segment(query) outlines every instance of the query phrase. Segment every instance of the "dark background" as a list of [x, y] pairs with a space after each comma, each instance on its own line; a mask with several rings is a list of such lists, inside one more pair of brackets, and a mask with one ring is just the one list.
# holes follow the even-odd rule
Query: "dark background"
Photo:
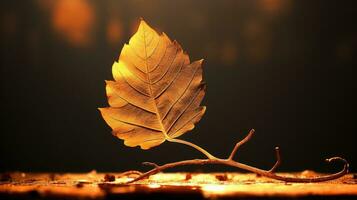
[[[0, 171], [89, 171], [93, 169], [100, 171], [119, 171], [131, 169], [146, 169], [139, 164], [144, 161], [162, 163], [202, 157], [197, 151], [186, 146], [167, 142], [148, 151], [124, 146], [122, 141], [111, 135], [111, 131], [102, 118], [97, 108], [107, 106], [104, 80], [112, 79], [111, 66], [118, 57], [122, 47], [136, 29], [141, 16], [158, 31], [165, 31], [170, 38], [178, 40], [193, 60], [205, 58], [204, 73], [208, 88], [203, 104], [208, 106], [206, 114], [193, 131], [181, 137], [205, 148], [215, 155], [223, 157], [228, 155], [237, 140], [242, 139], [251, 127], [257, 131], [253, 139], [239, 151], [239, 161], [263, 168], [268, 168], [275, 162], [274, 148], [277, 144], [282, 150], [283, 161], [280, 171], [295, 171], [309, 169], [332, 172], [337, 166], [326, 165], [322, 160], [332, 156], [342, 156], [349, 160], [353, 171], [357, 165], [356, 130], [356, 73], [357, 31], [356, 26], [357, 10], [351, 1], [302, 1], [282, 0], [242, 1], [125, 1], [45, 0], [15, 1], [5, 0], [0, 3], [1, 14], [0, 37], [1, 88]], [[177, 170], [233, 170], [222, 166], [194, 167]]]

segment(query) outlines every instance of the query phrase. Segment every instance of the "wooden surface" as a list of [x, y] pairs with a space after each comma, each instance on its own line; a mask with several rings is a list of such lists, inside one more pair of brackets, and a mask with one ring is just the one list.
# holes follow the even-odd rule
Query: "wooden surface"
[[[259, 198], [282, 199], [292, 198], [297, 199], [357, 199], [357, 177], [353, 174], [349, 174], [337, 180], [320, 183], [287, 183], [257, 176], [253, 174], [227, 173], [162, 173], [154, 175], [147, 179], [129, 185], [121, 184], [133, 178], [128, 176], [118, 178], [119, 173], [98, 173], [92, 172], [83, 174], [51, 173], [23, 173], [19, 172], [9, 173], [4, 173], [0, 175], [0, 199], [112, 199], [145, 199], [149, 198], [162, 199], [182, 199], [193, 198], [197, 199], [226, 198], [255, 199]], [[316, 173], [309, 171], [305, 171], [301, 173], [290, 173], [285, 175], [303, 177], [316, 176]]]

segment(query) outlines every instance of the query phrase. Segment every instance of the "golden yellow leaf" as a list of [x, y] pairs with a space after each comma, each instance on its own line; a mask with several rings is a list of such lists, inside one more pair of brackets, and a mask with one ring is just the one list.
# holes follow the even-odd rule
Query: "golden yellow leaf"
[[141, 21], [138, 30], [130, 39], [129, 44], [125, 44], [121, 52], [118, 62], [114, 62], [112, 69], [113, 76], [115, 81], [106, 81], [106, 90], [110, 107], [104, 108], [99, 108], [104, 119], [113, 130], [113, 134], [119, 138], [124, 140], [124, 144], [132, 147], [140, 145], [141, 149], [148, 149], [162, 143], [167, 139], [175, 138], [194, 128], [194, 124], [200, 120], [205, 111], [205, 107], [200, 105], [205, 93], [205, 86], [202, 80], [202, 60], [197, 61], [190, 63], [189, 56], [183, 51], [181, 47], [176, 41], [172, 41], [163, 33], [159, 35], [149, 26], [142, 19]]

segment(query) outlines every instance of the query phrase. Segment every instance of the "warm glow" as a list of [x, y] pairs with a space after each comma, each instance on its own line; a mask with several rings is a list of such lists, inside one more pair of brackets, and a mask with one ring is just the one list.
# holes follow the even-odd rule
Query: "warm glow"
[[85, 179], [79, 179], [76, 181], [81, 182], [89, 182], [91, 180]]
[[134, 178], [128, 177], [123, 177], [119, 178], [116, 178], [115, 182], [122, 183], [123, 183], [134, 180]]
[[106, 30], [107, 39], [109, 43], [113, 45], [116, 45], [121, 42], [120, 41], [122, 37], [123, 32], [122, 28], [122, 24], [119, 18], [112, 18], [108, 23]]
[[[30, 173], [26, 173], [15, 172], [10, 174], [12, 185], [5, 181], [0, 183], [0, 193], [19, 194], [27, 195], [34, 191], [38, 192], [39, 195], [49, 197], [67, 197], [71, 199], [103, 199], [109, 194], [113, 199], [122, 197], [123, 194], [133, 198], [137, 192], [141, 194], [148, 194], [152, 193], [159, 194], [175, 191], [175, 193], [180, 192], [184, 194], [202, 194], [203, 198], [207, 199], [234, 198], [241, 198], [249, 196], [261, 199], [264, 197], [295, 197], [331, 195], [353, 195], [357, 194], [357, 186], [354, 180], [354, 176], [351, 174], [332, 182], [320, 183], [286, 183], [262, 177], [258, 177], [254, 174], [225, 173], [230, 179], [224, 182], [217, 179], [217, 175], [222, 175], [222, 173], [162, 173], [151, 176], [136, 183], [130, 184], [122, 184], [134, 179], [127, 176], [120, 176], [120, 173], [114, 173], [110, 174], [116, 177], [115, 181], [105, 181], [104, 177], [109, 174], [98, 173], [94, 171], [84, 174], [74, 174], [68, 173], [64, 174]], [[311, 171], [303, 172], [306, 175], [311, 174]], [[298, 176], [303, 175], [300, 172]], [[291, 176], [296, 174], [288, 174]], [[203, 180], [204, 176], [207, 180]]]
[[226, 188], [225, 185], [205, 185], [201, 187], [202, 190], [207, 192], [214, 193], [225, 193], [226, 190], [224, 189]]
[[94, 21], [94, 13], [93, 9], [91, 5], [88, 1], [84, 0], [59, 0], [55, 5], [53, 9], [52, 16], [52, 23], [55, 30], [61, 35], [71, 44], [77, 46], [81, 46], [86, 45], [90, 42], [91, 38], [91, 32], [93, 27]]
[[219, 181], [213, 176], [208, 175], [210, 174], [198, 174], [194, 176], [192, 176], [192, 182], [200, 183], [205, 184], [209, 182], [210, 183], [217, 183], [215, 182], [219, 183]]
[[226, 41], [222, 46], [221, 54], [221, 58], [222, 62], [228, 65], [232, 65], [233, 64], [237, 61], [238, 57], [238, 50], [236, 44], [235, 45], [233, 41]]
[[163, 174], [159, 173], [161, 174], [157, 174], [150, 177], [150, 180], [157, 182], [165, 182], [172, 181], [172, 182], [176, 181], [180, 181], [185, 180], [185, 174]]
[[150, 184], [148, 184], [147, 187], [152, 188], [159, 188], [162, 186], [160, 184], [152, 183]]
[[290, 7], [291, 1], [292, 0], [262, 0], [260, 1], [259, 2], [261, 7], [263, 11], [264, 11], [268, 14], [273, 15], [271, 16], [276, 16], [285, 12]]

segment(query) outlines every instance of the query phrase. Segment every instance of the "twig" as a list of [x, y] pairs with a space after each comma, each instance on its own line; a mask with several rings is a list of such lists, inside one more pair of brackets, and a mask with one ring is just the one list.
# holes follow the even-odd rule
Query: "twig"
[[[303, 178], [282, 176], [275, 173], [276, 168], [280, 165], [281, 161], [280, 151], [278, 147], [275, 148], [277, 160], [274, 165], [270, 170], [264, 170], [232, 160], [237, 151], [239, 147], [250, 140], [255, 131], [252, 129], [246, 137], [242, 140], [237, 143], [233, 149], [230, 155], [227, 159], [223, 159], [217, 158], [213, 156], [205, 150], [200, 147], [199, 151], [203, 152], [209, 159], [199, 159], [187, 160], [165, 164], [160, 166], [154, 163], [149, 162], [145, 162], [142, 164], [153, 166], [154, 168], [144, 173], [139, 174], [139, 176], [132, 180], [126, 183], [132, 183], [148, 177], [161, 171], [178, 166], [191, 165], [219, 164], [224, 165], [230, 166], [241, 169], [258, 174], [262, 176], [268, 177], [277, 180], [288, 182], [301, 182], [299, 183], [308, 182], [319, 182], [331, 180], [339, 178], [348, 173], [349, 164], [345, 159], [338, 157], [334, 157], [325, 160], [329, 162], [341, 161], [344, 165], [342, 170], [336, 173], [327, 175], [310, 178]], [[183, 143], [193, 147], [198, 147], [198, 146], [186, 141], [179, 140], [178, 144], [179, 143]]]
[[144, 162], [141, 164], [148, 166], [153, 166], [154, 168], [158, 168], [159, 167], [156, 163], [150, 162]]
[[122, 173], [118, 175], [120, 177], [130, 175], [142, 175], [143, 173], [139, 171], [133, 170], [129, 170], [131, 171], [127, 171]]
[[281, 162], [280, 148], [279, 147], [275, 147], [276, 157], [277, 160], [276, 161], [274, 165], [269, 171], [269, 172], [273, 172], [280, 166]]
[[335, 156], [334, 161], [340, 160], [344, 162], [344, 166], [341, 171], [333, 174], [311, 178], [301, 178], [281, 176], [269, 171], [264, 170], [253, 167], [242, 163], [236, 162], [232, 160], [222, 159], [201, 159], [187, 160], [176, 162], [165, 164], [146, 172], [134, 179], [126, 183], [132, 183], [137, 181], [148, 177], [161, 171], [178, 166], [191, 165], [217, 164], [226, 165], [246, 170], [263, 176], [278, 180], [289, 182], [319, 182], [331, 180], [341, 177], [348, 173], [348, 163], [343, 159]]
[[190, 142], [184, 140], [173, 138], [167, 138], [168, 141], [177, 143], [184, 144], [190, 146], [204, 154], [208, 159], [216, 159], [216, 157], [211, 154], [207, 151], [200, 147]]
[[237, 151], [239, 147], [249, 141], [252, 137], [255, 132], [255, 130], [253, 129], [251, 129], [246, 137], [242, 140], [237, 143], [236, 144], [229, 157], [228, 158], [228, 159], [232, 160]]

